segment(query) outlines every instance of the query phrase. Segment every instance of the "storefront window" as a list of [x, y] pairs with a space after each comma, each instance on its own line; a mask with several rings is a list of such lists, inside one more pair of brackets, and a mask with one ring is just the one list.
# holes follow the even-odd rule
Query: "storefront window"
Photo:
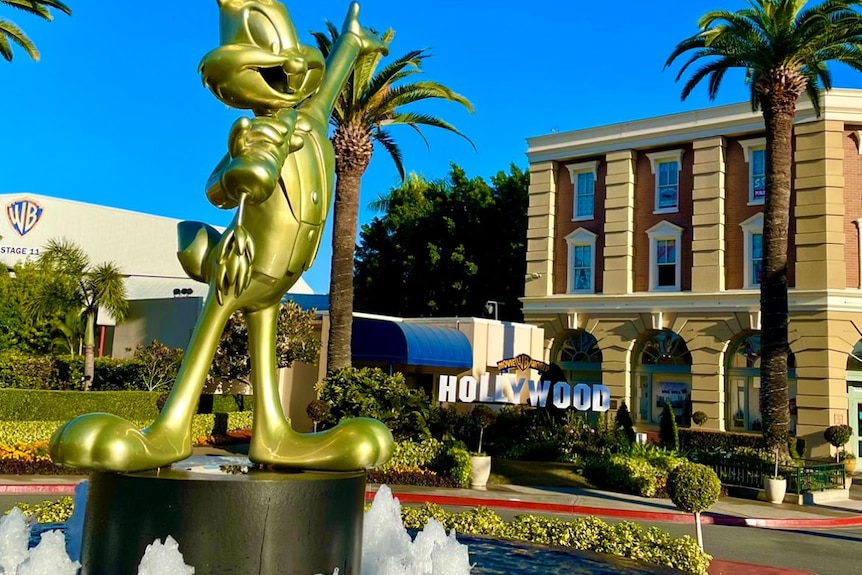
[[[762, 415], [760, 409], [760, 399], [761, 381], [760, 374], [761, 336], [759, 331], [742, 336], [732, 347], [729, 354], [727, 379], [728, 383], [727, 396], [728, 423], [726, 428], [730, 431], [747, 431], [758, 432], [763, 430]], [[795, 432], [795, 407], [796, 389], [795, 358], [792, 353], [788, 357], [788, 395], [791, 411], [791, 433]]]
[[665, 404], [670, 404], [675, 414], [678, 424], [682, 426], [690, 426], [691, 408], [691, 355], [684, 340], [672, 330], [663, 330], [655, 333], [644, 342], [641, 349], [635, 375], [638, 412], [638, 420], [655, 424], [659, 422]]

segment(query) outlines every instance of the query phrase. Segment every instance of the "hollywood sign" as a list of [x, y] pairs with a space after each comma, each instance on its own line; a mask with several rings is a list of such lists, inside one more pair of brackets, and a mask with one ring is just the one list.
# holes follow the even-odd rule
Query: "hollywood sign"
[[490, 374], [485, 373], [478, 378], [467, 376], [459, 378], [452, 375], [441, 375], [439, 379], [438, 402], [471, 402], [520, 404], [523, 391], [526, 385], [529, 395], [528, 400], [530, 406], [543, 408], [547, 406], [549, 401], [555, 408], [564, 409], [573, 408], [577, 410], [603, 412], [610, 409], [610, 391], [608, 387], [600, 384], [591, 385], [583, 383], [572, 385], [564, 381], [557, 382], [528, 380], [524, 378], [517, 379], [514, 374], [507, 373], [496, 375], [492, 387]]

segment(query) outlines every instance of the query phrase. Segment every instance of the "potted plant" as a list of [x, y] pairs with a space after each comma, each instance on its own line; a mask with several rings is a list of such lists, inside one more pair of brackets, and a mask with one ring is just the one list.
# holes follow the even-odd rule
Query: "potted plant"
[[827, 427], [824, 431], [823, 435], [827, 442], [836, 448], [836, 462], [843, 462], [845, 470], [845, 474], [848, 476], [852, 475], [856, 469], [856, 456], [852, 453], [846, 451], [845, 446], [851, 438], [853, 433], [853, 428], [846, 424], [840, 424]]
[[778, 470], [779, 462], [779, 450], [776, 446], [773, 450], [774, 470], [773, 475], [764, 477], [764, 487], [766, 499], [771, 503], [776, 504], [783, 503], [786, 492], [786, 478], [780, 475]]
[[491, 457], [486, 454], [482, 451], [482, 444], [485, 429], [492, 424], [497, 414], [489, 407], [485, 405], [479, 405], [474, 407], [471, 413], [471, 419], [473, 423], [479, 430], [478, 450], [471, 454], [471, 463], [472, 467], [471, 484], [472, 487], [484, 487], [487, 483], [491, 469]]

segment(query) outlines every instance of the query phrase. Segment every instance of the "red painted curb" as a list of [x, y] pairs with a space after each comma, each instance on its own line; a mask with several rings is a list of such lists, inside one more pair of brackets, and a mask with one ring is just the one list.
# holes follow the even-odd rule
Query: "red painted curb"
[[[404, 493], [392, 493], [403, 503], [427, 503], [464, 507], [476, 507], [481, 506], [493, 508], [581, 515], [590, 515], [623, 519], [694, 524], [694, 515], [671, 512], [657, 512], [607, 508], [523, 501]], [[728, 526], [787, 529], [802, 528], [829, 528], [862, 526], [862, 515], [855, 515], [847, 517], [803, 519], [772, 519], [750, 518], [704, 513], [701, 517], [701, 523]], [[374, 496], [374, 492], [367, 492], [366, 499], [371, 500]]]
[[708, 571], [708, 575], [815, 575], [813, 572], [759, 565], [714, 559], [710, 563]]
[[33, 495], [42, 494], [65, 495], [74, 495], [76, 484], [0, 484], [0, 495]]

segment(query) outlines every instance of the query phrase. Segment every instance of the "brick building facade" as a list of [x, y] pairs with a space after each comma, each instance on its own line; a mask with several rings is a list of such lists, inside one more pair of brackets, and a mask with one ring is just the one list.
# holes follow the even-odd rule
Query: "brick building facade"
[[[745, 103], [532, 138], [528, 140], [531, 181], [524, 312], [526, 321], [545, 328], [547, 360], [559, 363], [571, 381], [600, 381], [611, 388], [615, 401], [626, 401], [640, 425], [656, 424], [663, 404], [670, 401], [684, 426], [696, 410], [709, 415], [708, 428], [748, 432], [760, 431], [759, 388], [760, 311], [759, 290], [764, 184], [764, 133], [762, 117]], [[800, 101], [795, 128], [789, 259], [791, 368], [789, 374], [792, 424], [798, 436], [806, 438], [814, 456], [830, 452], [821, 435], [825, 426], [849, 422], [855, 433], [849, 449], [859, 454], [862, 419], [862, 283], [860, 272], [862, 205], [862, 91], [835, 90], [823, 96], [821, 117], [816, 116], [809, 102]]]

